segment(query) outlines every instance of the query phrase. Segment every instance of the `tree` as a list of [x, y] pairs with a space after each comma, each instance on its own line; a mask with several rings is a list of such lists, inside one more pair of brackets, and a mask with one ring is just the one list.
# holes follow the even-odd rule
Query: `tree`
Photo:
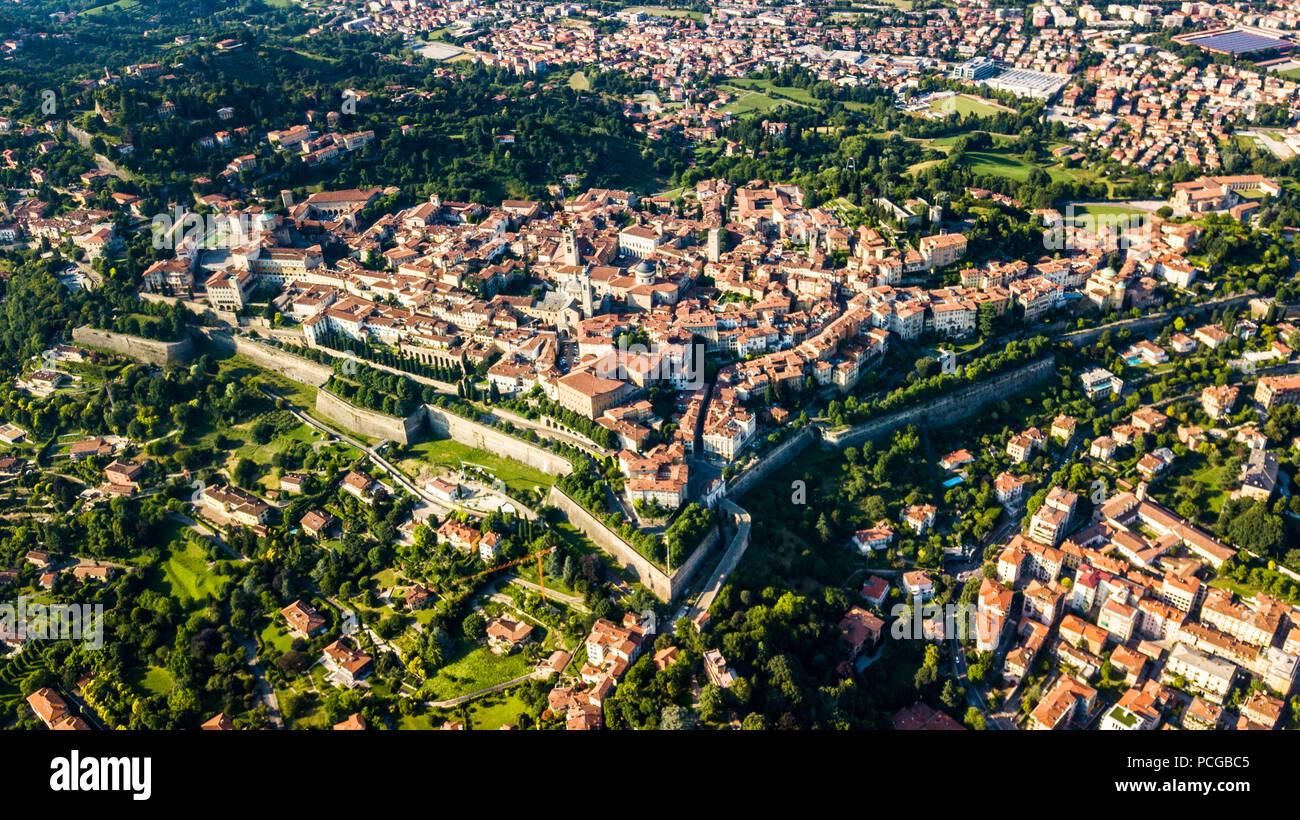
[[742, 721], [741, 726], [742, 730], [756, 730], [760, 731], [767, 730], [769, 726], [766, 716], [759, 712], [750, 712]]
[[259, 419], [250, 426], [250, 435], [253, 441], [260, 445], [268, 444], [274, 436], [274, 428], [266, 419]]
[[980, 303], [977, 311], [978, 333], [981, 339], [985, 339], [990, 338], [993, 334], [997, 317], [996, 316], [996, 309], [991, 301], [985, 301]]
[[462, 623], [462, 628], [463, 632], [466, 637], [475, 641], [481, 641], [486, 635], [486, 621], [480, 612], [472, 612], [465, 617]]
[[[1282, 545], [1284, 540], [1284, 527], [1280, 517], [1269, 513], [1267, 508], [1262, 502], [1251, 502], [1247, 499], [1235, 499], [1225, 504], [1220, 519], [1220, 529], [1225, 538], [1233, 544], [1259, 554], [1266, 555], [1274, 554]], [[1247, 505], [1243, 509], [1243, 500]]]
[[986, 730], [986, 718], [977, 707], [972, 706], [967, 709], [964, 720], [965, 725], [969, 728], [976, 731], [981, 731]]
[[695, 717], [688, 708], [674, 704], [664, 708], [661, 716], [660, 729], [673, 731], [695, 729]]
[[956, 710], [964, 695], [963, 690], [958, 686], [952, 678], [946, 680], [941, 692], [940, 699], [944, 706], [951, 710]]
[[869, 520], [873, 522], [886, 518], [888, 514], [884, 499], [878, 495], [872, 495], [867, 498], [864, 503], [863, 509]]
[[725, 691], [715, 684], [709, 682], [701, 690], [699, 701], [699, 715], [705, 721], [711, 723], [720, 723], [726, 720], [727, 712], [725, 701]]
[[246, 489], [252, 489], [260, 476], [260, 468], [257, 463], [245, 457], [239, 457], [231, 473], [234, 483]]

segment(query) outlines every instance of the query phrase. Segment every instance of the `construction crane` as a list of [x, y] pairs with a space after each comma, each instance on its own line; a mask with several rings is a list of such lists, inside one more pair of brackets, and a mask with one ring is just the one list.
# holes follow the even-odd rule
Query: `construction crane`
[[506, 562], [484, 571], [467, 577], [461, 580], [467, 583], [502, 570], [525, 563], [535, 558], [537, 561], [542, 600], [546, 603], [546, 598], [542, 557], [554, 550], [554, 546], [545, 548], [525, 557]]

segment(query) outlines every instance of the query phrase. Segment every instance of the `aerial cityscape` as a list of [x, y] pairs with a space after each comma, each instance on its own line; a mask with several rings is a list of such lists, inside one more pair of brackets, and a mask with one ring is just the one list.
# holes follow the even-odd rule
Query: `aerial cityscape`
[[1102, 3], [1005, 0], [809, 0], [524, 2], [520, 0], [20, 0], [0, 6], [0, 729], [17, 730], [666, 730], [1239, 731], [1300, 729], [1300, 1]]

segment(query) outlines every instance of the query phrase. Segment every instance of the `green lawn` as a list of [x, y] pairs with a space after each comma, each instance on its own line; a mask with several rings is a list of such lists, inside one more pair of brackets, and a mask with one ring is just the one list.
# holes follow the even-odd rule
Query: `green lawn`
[[[310, 446], [314, 443], [329, 441], [327, 436], [301, 423], [263, 445], [252, 441], [248, 434], [251, 422], [228, 430], [224, 434], [229, 438], [237, 438], [243, 442], [230, 453], [228, 464], [232, 465], [238, 458], [247, 458], [266, 468], [266, 473], [262, 478], [262, 483], [266, 489], [278, 489], [278, 481], [273, 480], [270, 468], [275, 455], [282, 452], [295, 443], [304, 443]], [[346, 445], [341, 445], [350, 450], [356, 449]]]
[[778, 86], [771, 80], [751, 78], [753, 79], [738, 79], [730, 81], [730, 85], [767, 94], [775, 92], [775, 96], [782, 96], [790, 98], [798, 102], [810, 105], [816, 104], [817, 100], [806, 89], [793, 86]]
[[700, 12], [688, 9], [680, 8], [669, 8], [657, 6], [633, 6], [624, 10], [630, 12], [642, 12], [649, 16], [670, 17], [688, 17], [702, 22], [706, 15]]
[[1146, 215], [1145, 211], [1127, 206], [1098, 203], [1074, 204], [1074, 213], [1079, 214], [1085, 214], [1098, 216], [1119, 215]]
[[508, 681], [528, 673], [532, 666], [519, 651], [510, 655], [496, 655], [486, 646], [472, 646], [463, 642], [459, 647], [463, 652], [456, 661], [444, 666], [427, 683], [427, 690], [431, 700], [445, 700]]
[[401, 717], [398, 727], [401, 730], [431, 730], [435, 728], [428, 713], [415, 715], [405, 715]]
[[1172, 508], [1174, 507], [1174, 491], [1184, 476], [1190, 475], [1193, 480], [1202, 487], [1206, 513], [1201, 517], [1203, 521], [1211, 521], [1215, 519], [1230, 493], [1222, 489], [1229, 477], [1229, 470], [1226, 465], [1215, 467], [1209, 464], [1206, 459], [1198, 454], [1191, 454], [1175, 465], [1173, 471], [1160, 481], [1159, 490], [1162, 499]]
[[968, 95], [961, 94], [932, 102], [929, 107], [933, 111], [939, 112], [945, 115], [956, 113], [962, 116], [991, 116], [1009, 109], [996, 103]]
[[[566, 595], [581, 597], [577, 591], [564, 583], [562, 576], [552, 574], [548, 572], [545, 576], [544, 585], [547, 590], [553, 590]], [[516, 574], [524, 580], [536, 584], [540, 582], [537, 564], [535, 560], [521, 564], [515, 568]], [[531, 593], [536, 594], [537, 591], [530, 588], [518, 587], [520, 593]]]
[[721, 111], [738, 116], [754, 112], [763, 113], [770, 111], [784, 104], [791, 105], [788, 101], [782, 101], [758, 92], [737, 88], [728, 88], [730, 92], [736, 95], [736, 99], [724, 106]]
[[722, 110], [735, 115], [740, 115], [755, 112], [767, 112], [782, 106], [814, 106], [818, 101], [805, 89], [792, 86], [777, 86], [771, 80], [752, 78], [730, 80], [718, 88], [736, 96], [735, 100], [725, 106]]
[[1108, 226], [1119, 229], [1134, 227], [1147, 221], [1149, 214], [1142, 210], [1119, 205], [1103, 204], [1076, 204], [1061, 210], [1067, 220], [1070, 214], [1069, 208], [1073, 207], [1074, 224], [1082, 227], [1097, 228]]
[[1044, 170], [1052, 181], [1082, 181], [1091, 179], [1090, 173], [1079, 169], [1066, 168], [1055, 162], [1030, 162], [1019, 156], [994, 150], [995, 151], [967, 151], [962, 161], [976, 174], [1007, 177], [1018, 182], [1027, 182], [1031, 172], [1036, 167]]
[[574, 71], [570, 76], [567, 83], [570, 88], [576, 91], [589, 91], [591, 88], [590, 82], [582, 71]]
[[[837, 10], [830, 13], [831, 20], [850, 20], [872, 12], [865, 9], [857, 10]], [[911, 11], [914, 5], [913, 0], [872, 0], [871, 5], [888, 5], [902, 11]]]
[[87, 16], [93, 16], [101, 14], [108, 11], [124, 10], [128, 10], [139, 5], [138, 0], [115, 0], [117, 1], [82, 11], [81, 14]]
[[260, 634], [261, 645], [274, 647], [283, 654], [291, 649], [293, 638], [282, 624], [282, 620], [277, 612]]
[[490, 694], [472, 701], [469, 713], [469, 728], [473, 730], [496, 730], [506, 724], [518, 724], [518, 715], [528, 711], [526, 704], [518, 696], [516, 687], [502, 692]]
[[1004, 176], [1019, 182], [1027, 182], [1034, 165], [1020, 158], [1005, 154], [983, 151], [966, 152], [964, 161], [974, 173], [995, 176]]
[[197, 544], [181, 538], [173, 538], [167, 548], [168, 556], [161, 566], [160, 592], [175, 599], [188, 608], [198, 608], [209, 598], [223, 599], [230, 578], [216, 575], [208, 565], [208, 558]]
[[1221, 489], [1223, 483], [1228, 477], [1228, 471], [1226, 467], [1220, 467], [1216, 468], [1208, 466], [1192, 474], [1196, 482], [1205, 486], [1208, 510], [1217, 517], [1229, 494]]
[[309, 410], [315, 406], [317, 388], [288, 379], [276, 373], [261, 368], [242, 356], [232, 355], [220, 360], [219, 369], [222, 374], [229, 374], [239, 377], [255, 377], [259, 383], [300, 408]]
[[476, 464], [488, 470], [505, 483], [512, 493], [521, 494], [531, 493], [536, 488], [548, 489], [554, 482], [554, 477], [518, 462], [480, 450], [450, 439], [421, 442], [408, 448], [410, 455], [396, 465], [411, 476], [419, 476], [421, 465], [433, 465], [452, 471], [459, 470], [461, 462]]
[[171, 675], [166, 669], [155, 666], [149, 666], [139, 677], [136, 683], [145, 691], [151, 694], [167, 695], [175, 684]]

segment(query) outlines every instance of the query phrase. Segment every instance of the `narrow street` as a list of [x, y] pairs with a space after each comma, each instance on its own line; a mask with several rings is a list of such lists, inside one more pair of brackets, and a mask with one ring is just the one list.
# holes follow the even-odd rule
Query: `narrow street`
[[270, 711], [270, 721], [273, 728], [280, 729], [284, 727], [277, 696], [267, 680], [265, 673], [257, 654], [257, 644], [251, 640], [241, 642], [249, 656], [247, 664], [257, 679], [259, 695]]

